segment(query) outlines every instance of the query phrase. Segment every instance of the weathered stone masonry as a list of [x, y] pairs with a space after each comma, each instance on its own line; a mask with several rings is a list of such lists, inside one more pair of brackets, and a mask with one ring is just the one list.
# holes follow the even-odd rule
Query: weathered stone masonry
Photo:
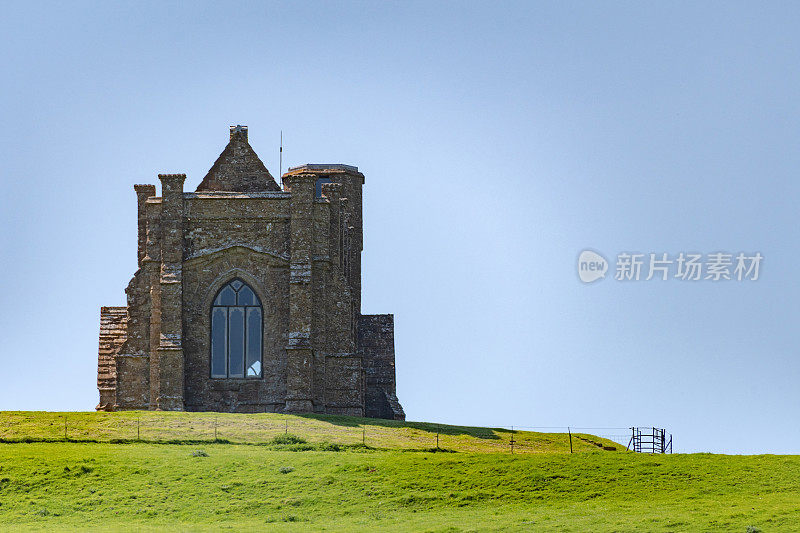
[[[405, 417], [396, 395], [393, 315], [361, 315], [362, 190], [364, 175], [349, 165], [308, 165], [292, 168], [284, 174], [282, 190], [249, 145], [246, 126], [231, 127], [230, 141], [195, 192], [183, 192], [184, 174], [159, 175], [163, 194], [158, 198], [155, 185], [135, 185], [138, 209], [138, 269], [126, 289], [128, 307], [102, 307], [98, 367], [99, 410], [143, 409], [244, 412], [313, 412], [400, 419]], [[247, 317], [247, 328], [261, 328], [259, 345], [253, 329], [248, 329], [244, 341], [260, 360], [241, 377], [212, 377], [212, 325], [212, 306], [220, 305], [222, 291], [233, 283], [251, 288], [261, 306], [260, 324]], [[217, 312], [225, 318], [225, 344], [236, 336], [234, 314], [245, 307], [225, 307]]]

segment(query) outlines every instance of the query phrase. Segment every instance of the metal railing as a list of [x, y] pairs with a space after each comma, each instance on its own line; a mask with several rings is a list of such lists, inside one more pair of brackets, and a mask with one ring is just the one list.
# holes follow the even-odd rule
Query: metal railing
[[664, 454], [673, 452], [672, 445], [672, 433], [667, 437], [666, 430], [662, 428], [630, 427], [631, 435], [627, 447], [638, 453]]

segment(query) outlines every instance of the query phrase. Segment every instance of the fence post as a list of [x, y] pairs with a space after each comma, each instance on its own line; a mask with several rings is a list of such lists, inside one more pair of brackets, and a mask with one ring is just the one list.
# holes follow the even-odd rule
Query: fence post
[[214, 441], [217, 441], [217, 418], [215, 418], [214, 421]]
[[285, 434], [288, 434], [288, 418], [286, 418], [285, 421]]
[[515, 442], [514, 437], [514, 426], [511, 426], [510, 448], [510, 449], [512, 456], [514, 453], [514, 446]]
[[138, 416], [137, 418], [137, 441], [141, 440], [140, 439], [140, 420]]
[[68, 440], [67, 431], [67, 417], [68, 416], [64, 415], [64, 439], [65, 441]]
[[438, 451], [439, 447], [439, 436], [440, 428], [439, 424], [437, 424], [436, 443], [436, 448]]
[[570, 452], [572, 455], [573, 451], [573, 445], [572, 440], [571, 429], [572, 428], [568, 427], [569, 440], [570, 446]]
[[362, 445], [366, 446], [365, 445], [365, 433], [366, 431], [365, 426], [362, 426]]

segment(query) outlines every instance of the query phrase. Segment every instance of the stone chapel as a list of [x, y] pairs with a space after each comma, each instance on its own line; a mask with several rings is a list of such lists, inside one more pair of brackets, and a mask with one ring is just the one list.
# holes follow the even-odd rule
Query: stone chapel
[[136, 409], [243, 412], [325, 413], [404, 420], [405, 415], [396, 395], [393, 314], [361, 315], [362, 189], [365, 177], [356, 167], [342, 164], [308, 164], [291, 168], [283, 174], [281, 188], [249, 144], [247, 126], [231, 126], [229, 142], [194, 193], [182, 190], [186, 174], [160, 174], [161, 197], [153, 185], [134, 185], [138, 208], [138, 268], [126, 289], [127, 307], [101, 307], [98, 367], [99, 410], [114, 411]]

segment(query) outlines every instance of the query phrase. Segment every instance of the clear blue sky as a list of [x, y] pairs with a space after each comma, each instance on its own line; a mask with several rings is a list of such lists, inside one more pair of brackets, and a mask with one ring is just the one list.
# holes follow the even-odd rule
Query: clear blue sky
[[[367, 175], [364, 196], [363, 313], [395, 313], [398, 393], [410, 419], [481, 425], [604, 426], [657, 425], [674, 432], [677, 451], [800, 452], [800, 368], [797, 334], [800, 317], [798, 218], [800, 151], [800, 10], [796, 3], [436, 3], [34, 3], [6, 3], [0, 22], [0, 181], [0, 269], [0, 364], [0, 409], [91, 410], [97, 404], [96, 363], [99, 306], [125, 304], [124, 289], [136, 267], [135, 183], [157, 183], [158, 172], [187, 172], [186, 190], [193, 190], [226, 144], [229, 124], [248, 124], [251, 144], [276, 175], [280, 129], [285, 133], [284, 166], [312, 162], [354, 163]], [[758, 282], [617, 282], [610, 278], [585, 286], [576, 277], [576, 256], [587, 247], [613, 258], [619, 252], [760, 252], [765, 257]]]

